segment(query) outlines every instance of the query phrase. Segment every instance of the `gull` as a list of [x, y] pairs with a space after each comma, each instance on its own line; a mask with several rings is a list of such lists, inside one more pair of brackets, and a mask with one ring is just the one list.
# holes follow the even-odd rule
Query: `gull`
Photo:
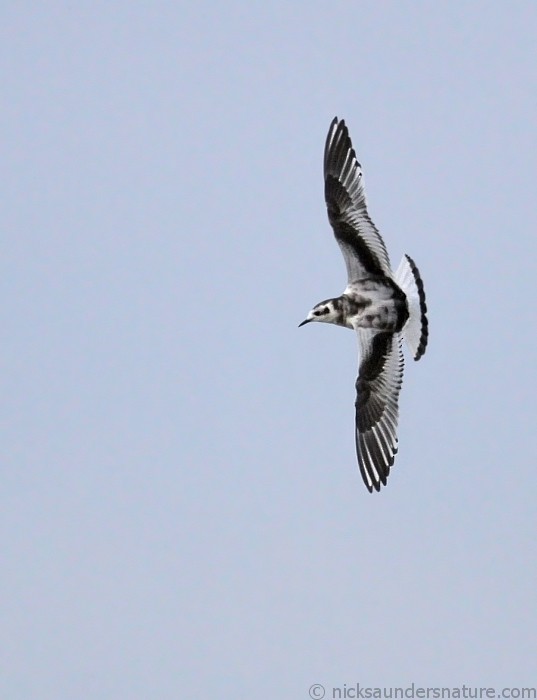
[[417, 267], [410, 256], [404, 255], [396, 272], [392, 272], [386, 246], [368, 213], [361, 166], [356, 157], [345, 121], [335, 117], [331, 124], [327, 136], [324, 154], [325, 197], [329, 220], [345, 261], [348, 279], [343, 295], [317, 303], [300, 326], [315, 321], [339, 325], [356, 331], [360, 348], [360, 365], [356, 382], [355, 431], [357, 457], [361, 475], [369, 492], [378, 491], [386, 483], [398, 449], [397, 429], [399, 412], [399, 395], [402, 383], [404, 364], [402, 341], [403, 337], [416, 361], [425, 353], [428, 339], [428, 323], [424, 287]]

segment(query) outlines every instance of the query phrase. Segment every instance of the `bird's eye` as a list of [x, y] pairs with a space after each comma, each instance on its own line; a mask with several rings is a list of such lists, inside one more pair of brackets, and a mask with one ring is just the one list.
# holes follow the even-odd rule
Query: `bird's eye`
[[314, 315], [317, 316], [318, 316], [322, 313], [318, 310], [316, 311], [314, 311]]

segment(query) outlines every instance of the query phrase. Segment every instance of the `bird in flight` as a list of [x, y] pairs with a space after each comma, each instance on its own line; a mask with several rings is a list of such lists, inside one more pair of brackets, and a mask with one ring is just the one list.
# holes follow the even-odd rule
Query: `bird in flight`
[[425, 353], [428, 339], [428, 324], [424, 287], [417, 267], [409, 255], [404, 255], [396, 272], [392, 272], [386, 246], [368, 213], [361, 166], [356, 157], [345, 121], [335, 117], [330, 126], [324, 152], [325, 197], [329, 219], [346, 264], [348, 279], [347, 286], [341, 296], [323, 301], [314, 306], [300, 326], [316, 321], [334, 324], [355, 330], [358, 336], [361, 357], [356, 386], [355, 434], [358, 463], [366, 487], [371, 492], [385, 485], [398, 448], [397, 427], [399, 410], [398, 403], [404, 368], [402, 341], [403, 337], [416, 361]]

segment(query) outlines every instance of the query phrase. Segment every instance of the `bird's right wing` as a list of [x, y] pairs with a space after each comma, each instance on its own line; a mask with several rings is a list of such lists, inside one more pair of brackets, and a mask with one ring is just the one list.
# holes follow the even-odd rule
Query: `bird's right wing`
[[404, 363], [402, 348], [401, 334], [365, 329], [358, 329], [361, 351], [361, 359], [358, 377], [356, 383], [356, 447], [359, 466], [365, 484], [369, 491], [380, 490], [381, 484], [385, 485], [397, 451], [398, 398], [402, 383]]
[[326, 140], [324, 158], [325, 197], [329, 220], [345, 260], [349, 282], [378, 275], [392, 277], [389, 258], [384, 242], [368, 214], [361, 167], [356, 157], [345, 122], [336, 117], [331, 124]]

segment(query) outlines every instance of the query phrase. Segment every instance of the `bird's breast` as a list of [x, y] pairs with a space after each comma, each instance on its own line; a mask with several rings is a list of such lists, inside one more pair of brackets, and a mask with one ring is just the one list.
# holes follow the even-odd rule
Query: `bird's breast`
[[408, 309], [405, 295], [397, 285], [378, 280], [365, 280], [361, 282], [352, 283], [345, 291], [344, 296], [348, 298], [349, 322], [354, 328], [370, 328], [384, 331], [399, 332], [408, 319]]

